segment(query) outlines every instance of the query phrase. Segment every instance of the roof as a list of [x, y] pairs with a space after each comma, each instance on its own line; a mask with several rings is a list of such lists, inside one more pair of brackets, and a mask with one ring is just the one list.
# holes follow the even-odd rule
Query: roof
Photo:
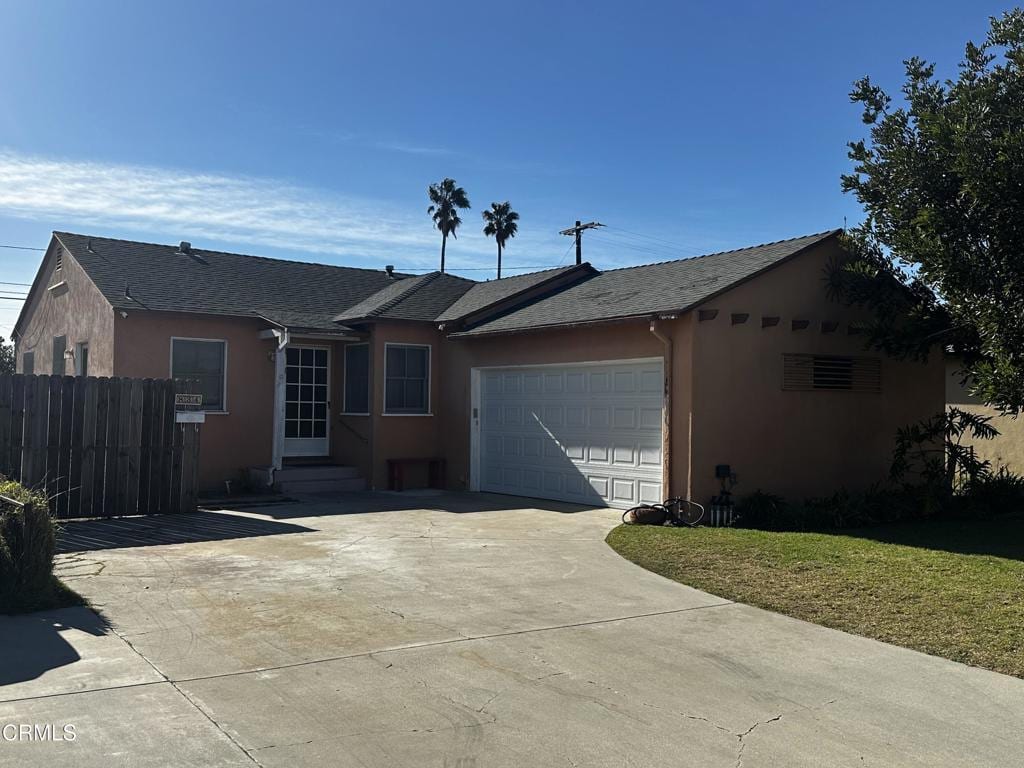
[[474, 287], [476, 283], [471, 280], [435, 271], [421, 276], [398, 280], [333, 318], [335, 322], [348, 323], [371, 320], [396, 320], [433, 321], [446, 309]]
[[[463, 318], [491, 305], [508, 299], [575, 270], [579, 270], [584, 265], [572, 265], [474, 284], [470, 289], [436, 318], [438, 322], [449, 322]], [[593, 272], [593, 268], [586, 265], [588, 271]]]
[[604, 271], [553, 294], [542, 297], [452, 336], [457, 337], [484, 335], [682, 312], [760, 273], [837, 234], [839, 229], [781, 241], [693, 258]]
[[265, 317], [278, 324], [310, 330], [343, 331], [333, 319], [339, 312], [357, 304], [396, 281], [383, 271], [299, 262], [193, 248], [190, 254], [180, 253], [178, 246], [144, 243], [54, 231], [54, 236], [77, 261], [115, 309], [138, 309], [240, 316]]

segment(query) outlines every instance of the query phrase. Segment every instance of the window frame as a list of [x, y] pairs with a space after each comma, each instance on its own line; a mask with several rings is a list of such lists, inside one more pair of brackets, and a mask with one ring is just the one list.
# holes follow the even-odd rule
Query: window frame
[[169, 344], [169, 378], [174, 379], [173, 362], [174, 358], [174, 345], [176, 341], [186, 341], [220, 343], [223, 345], [223, 375], [221, 405], [220, 409], [208, 409], [204, 408], [198, 411], [208, 415], [229, 414], [227, 397], [228, 383], [228, 366], [229, 344], [228, 339], [171, 336]]
[[[372, 377], [370, 347], [369, 342], [359, 342], [345, 345], [343, 351], [343, 361], [344, 371], [342, 385], [342, 416], [367, 416], [371, 415], [372, 391], [370, 384]], [[347, 383], [349, 374], [348, 350], [357, 347], [367, 347], [367, 370], [366, 407], [365, 411], [353, 411], [349, 410]]]
[[[67, 361], [66, 354], [68, 349], [67, 344], [67, 334], [61, 334], [53, 337], [51, 345], [52, 360], [51, 361], [51, 375], [58, 376], [62, 376], [66, 375], [67, 365]], [[56, 354], [57, 342], [59, 339], [63, 339], [63, 349], [60, 355], [60, 371], [57, 370], [58, 362], [58, 355]]]
[[[432, 345], [426, 344], [395, 342], [385, 342], [384, 347], [384, 374], [382, 384], [382, 416], [394, 417], [409, 416], [419, 417], [432, 416], [432, 388], [431, 384], [432, 368]], [[425, 378], [426, 386], [425, 410], [421, 412], [417, 411], [389, 411], [387, 400], [388, 366], [388, 349], [393, 347], [427, 349]]]
[[87, 362], [89, 355], [89, 341], [85, 341], [77, 342], [75, 346], [75, 376], [88, 376], [88, 366]]

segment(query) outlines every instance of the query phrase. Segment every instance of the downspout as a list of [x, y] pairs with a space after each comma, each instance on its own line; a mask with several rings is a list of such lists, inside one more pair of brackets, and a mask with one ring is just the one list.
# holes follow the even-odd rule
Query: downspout
[[286, 379], [286, 357], [285, 350], [291, 340], [288, 328], [271, 330], [276, 340], [276, 347], [274, 356], [275, 370], [272, 464], [268, 473], [268, 485], [273, 487], [276, 471], [281, 469], [283, 458]]
[[658, 319], [653, 317], [650, 321], [649, 331], [662, 343], [664, 348], [663, 358], [664, 369], [663, 373], [664, 381], [662, 433], [663, 477], [663, 499], [671, 498], [671, 431], [672, 409], [673, 371], [673, 343], [671, 338], [664, 335], [657, 327]]

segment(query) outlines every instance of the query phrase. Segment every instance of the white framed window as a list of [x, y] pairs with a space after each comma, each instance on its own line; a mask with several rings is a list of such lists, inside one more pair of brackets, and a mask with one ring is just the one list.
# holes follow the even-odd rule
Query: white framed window
[[370, 410], [369, 395], [369, 343], [364, 343], [346, 345], [344, 349], [344, 368], [343, 413], [349, 415], [369, 415]]
[[209, 412], [225, 412], [227, 408], [226, 399], [226, 376], [227, 340], [171, 337], [170, 376], [177, 381], [183, 382], [185, 391], [202, 395], [203, 399], [202, 410]]
[[67, 350], [67, 339], [64, 335], [53, 337], [52, 352], [52, 366], [51, 370], [53, 376], [64, 376], [66, 369], [66, 362], [65, 353]]
[[88, 342], [80, 342], [76, 344], [75, 357], [75, 374], [78, 376], [88, 376], [89, 364], [89, 346]]
[[431, 349], [429, 345], [386, 343], [385, 348], [384, 415], [430, 415], [430, 361]]

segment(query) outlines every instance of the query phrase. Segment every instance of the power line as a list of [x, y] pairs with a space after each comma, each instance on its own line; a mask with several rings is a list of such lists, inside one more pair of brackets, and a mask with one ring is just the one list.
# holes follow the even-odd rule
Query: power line
[[13, 249], [20, 250], [41, 251], [45, 251], [45, 248], [23, 246], [13, 245], [0, 244], [0, 248]]
[[623, 229], [618, 227], [608, 226], [607, 228], [623, 234], [630, 235], [664, 244], [673, 247], [697, 248], [694, 243], [687, 243], [672, 241], [642, 233]]
[[[561, 265], [550, 265], [552, 266], [538, 265], [515, 266], [509, 267], [503, 265], [501, 269], [534, 270], [538, 270], [553, 269]], [[495, 267], [479, 268], [473, 268], [453, 267], [449, 266], [449, 270], [462, 272], [467, 271], [494, 271]], [[395, 267], [395, 272], [431, 272], [437, 270], [430, 268], [405, 268]]]
[[31, 287], [32, 284], [26, 283], [0, 281], [0, 285], [11, 285], [18, 286]]

